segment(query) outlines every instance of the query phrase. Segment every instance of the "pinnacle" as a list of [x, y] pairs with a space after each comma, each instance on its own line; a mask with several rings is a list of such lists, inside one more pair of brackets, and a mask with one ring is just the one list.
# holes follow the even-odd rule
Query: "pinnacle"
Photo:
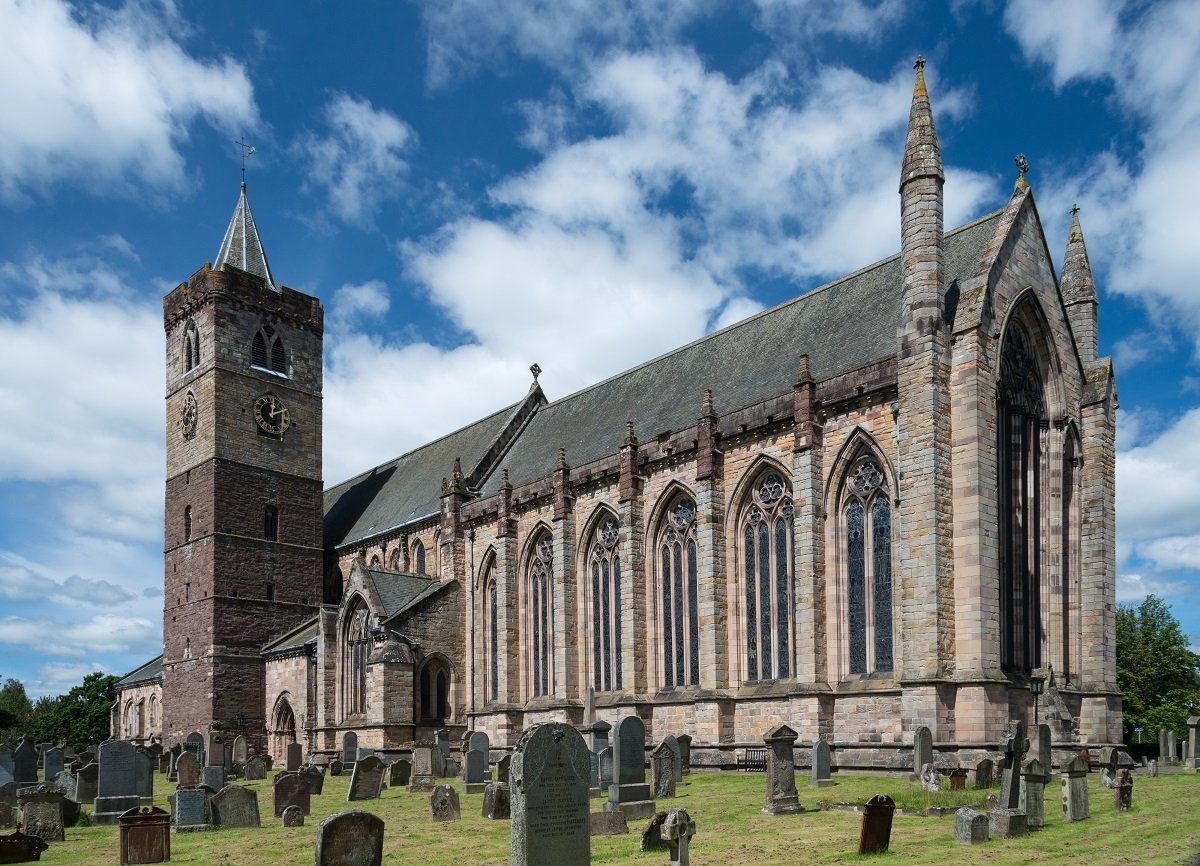
[[913, 179], [920, 177], [934, 177], [944, 181], [940, 152], [924, 72], [925, 60], [919, 56], [915, 64], [916, 69], [901, 179], [901, 186]]
[[1084, 301], [1094, 301], [1096, 297], [1096, 290], [1078, 213], [1078, 206], [1072, 207], [1072, 217], [1060, 283], [1064, 301], [1068, 304]]

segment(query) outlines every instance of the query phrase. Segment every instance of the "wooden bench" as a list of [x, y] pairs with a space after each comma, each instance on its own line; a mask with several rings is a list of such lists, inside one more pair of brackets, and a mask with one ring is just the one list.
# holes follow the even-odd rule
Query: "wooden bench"
[[744, 770], [749, 771], [766, 772], [767, 768], [767, 756], [768, 750], [764, 748], [746, 748], [736, 759], [736, 769], [740, 771]]

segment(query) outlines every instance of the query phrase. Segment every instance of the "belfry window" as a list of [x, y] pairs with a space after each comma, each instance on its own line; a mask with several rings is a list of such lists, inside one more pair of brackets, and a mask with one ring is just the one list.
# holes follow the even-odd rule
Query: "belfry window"
[[287, 371], [286, 357], [282, 339], [271, 325], [264, 325], [254, 336], [252, 343], [251, 360], [251, 366], [286, 375]]
[[591, 588], [591, 632], [593, 675], [593, 686], [596, 691], [618, 690], [622, 687], [621, 616], [621, 560], [619, 547], [620, 525], [616, 518], [609, 517], [602, 520], [593, 535], [588, 564], [588, 576]]
[[527, 571], [529, 633], [531, 637], [529, 657], [530, 673], [530, 692], [533, 697], [549, 695], [554, 689], [554, 673], [552, 660], [554, 623], [552, 582], [553, 568], [553, 543], [549, 532], [542, 531], [532, 546]]
[[768, 472], [753, 488], [748, 507], [744, 510], [741, 521], [741, 557], [745, 620], [746, 680], [752, 681], [788, 678], [791, 674], [791, 615], [792, 525], [794, 510], [789, 487], [780, 473]]
[[841, 537], [844, 568], [845, 609], [844, 632], [848, 655], [848, 674], [893, 671], [892, 592], [892, 515], [886, 477], [880, 464], [873, 456], [859, 457], [848, 474], [842, 495], [841, 518]]
[[692, 498], [684, 494], [678, 494], [663, 518], [658, 537], [658, 565], [661, 643], [663, 673], [662, 684], [665, 688], [699, 684], [699, 620], [698, 585], [698, 548], [696, 538], [696, 504]]

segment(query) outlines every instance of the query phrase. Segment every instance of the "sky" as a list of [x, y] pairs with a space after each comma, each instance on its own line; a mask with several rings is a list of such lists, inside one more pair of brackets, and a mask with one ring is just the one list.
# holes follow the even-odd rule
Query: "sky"
[[1114, 357], [1120, 400], [1118, 455], [1118, 602], [1136, 603], [1149, 592], [1168, 600], [1194, 647], [1200, 640], [1200, 4], [1127, 0], [959, 0], [949, 3], [872, 0], [415, 0], [391, 3], [0, 0], [0, 294], [0, 676], [21, 678], [32, 696], [62, 693], [93, 669], [121, 675], [161, 652], [165, 362], [160, 298], [215, 255], [239, 193], [239, 138], [257, 148], [245, 165], [249, 197], [276, 280], [321, 298], [325, 311], [325, 483], [335, 483], [519, 399], [536, 361], [552, 400], [899, 250], [899, 169], [916, 55], [923, 54], [946, 170], [947, 229], [1001, 207], [1013, 188], [1015, 154], [1023, 152], [1052, 253], [1060, 266], [1072, 204], [1077, 203], [1100, 293], [1101, 352]]

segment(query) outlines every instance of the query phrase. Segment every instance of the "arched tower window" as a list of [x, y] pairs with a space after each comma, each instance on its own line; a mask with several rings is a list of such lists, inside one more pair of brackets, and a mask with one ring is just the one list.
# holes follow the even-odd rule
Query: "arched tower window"
[[792, 536], [794, 508], [788, 484], [779, 472], [765, 473], [754, 486], [740, 521], [740, 533], [745, 623], [746, 679], [752, 681], [788, 678], [791, 674], [791, 610]]
[[696, 504], [687, 494], [678, 494], [662, 519], [657, 544], [659, 576], [660, 625], [662, 638], [663, 684], [666, 688], [699, 683], [698, 549], [696, 539]]
[[892, 516], [886, 476], [879, 461], [869, 454], [862, 454], [852, 465], [845, 482], [841, 500], [841, 539], [845, 594], [844, 634], [848, 653], [848, 674], [893, 671], [892, 590]]
[[252, 343], [251, 362], [252, 366], [287, 375], [285, 348], [281, 337], [271, 325], [263, 325], [261, 329], [255, 333]]
[[347, 617], [342, 649], [343, 675], [343, 716], [350, 716], [364, 713], [366, 709], [366, 664], [369, 653], [370, 645], [369, 612], [364, 602], [358, 598]]
[[1041, 637], [1039, 576], [1041, 565], [1041, 487], [1042, 431], [1046, 418], [1043, 396], [1043, 376], [1034, 353], [1031, 335], [1022, 322], [1012, 318], [1007, 329], [1001, 354], [1001, 369], [998, 390], [998, 478], [1000, 534], [1000, 595], [1001, 663], [1005, 669], [1027, 673], [1040, 665]]
[[401, 566], [401, 548], [398, 546], [392, 550], [389, 562], [389, 569], [393, 571], [399, 571]]
[[544, 531], [535, 539], [527, 568], [528, 632], [531, 636], [529, 657], [531, 696], [536, 697], [551, 694], [554, 684], [554, 674], [552, 661], [553, 645], [552, 631], [554, 627], [552, 581], [553, 542], [550, 533]]
[[413, 543], [412, 554], [413, 572], [422, 575], [426, 575], [426, 552], [423, 543], [418, 539]]
[[200, 360], [198, 331], [194, 322], [189, 320], [184, 327], [183, 336], [184, 364], [184, 373], [189, 372], [199, 365]]
[[588, 573], [591, 585], [593, 686], [596, 691], [618, 690], [622, 687], [621, 618], [621, 560], [619, 548], [620, 524], [616, 518], [608, 517], [600, 521], [593, 535], [588, 561]]
[[493, 562], [486, 570], [483, 582], [484, 613], [483, 618], [484, 640], [484, 654], [485, 700], [493, 702], [499, 699], [498, 677], [499, 671], [499, 621], [497, 605], [498, 601], [498, 590], [496, 578], [496, 569]]

